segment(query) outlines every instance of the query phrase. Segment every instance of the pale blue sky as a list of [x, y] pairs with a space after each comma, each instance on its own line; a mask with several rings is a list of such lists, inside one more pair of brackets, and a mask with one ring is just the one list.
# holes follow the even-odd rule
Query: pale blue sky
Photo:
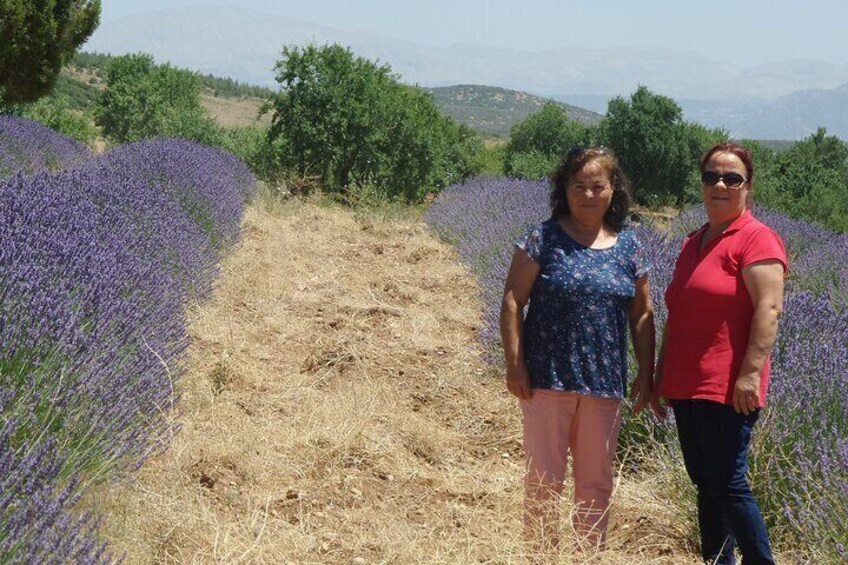
[[239, 6], [262, 12], [297, 18], [343, 30], [365, 31], [434, 46], [463, 42], [533, 51], [559, 47], [659, 47], [694, 51], [720, 61], [731, 61], [744, 65], [783, 59], [818, 59], [834, 63], [848, 63], [848, 0], [739, 0], [721, 3], [685, 0], [511, 0], [467, 1], [459, 0], [434, 0], [415, 2], [399, 0], [144, 0], [103, 0], [103, 22], [118, 19], [142, 12], [170, 7], [209, 4]]

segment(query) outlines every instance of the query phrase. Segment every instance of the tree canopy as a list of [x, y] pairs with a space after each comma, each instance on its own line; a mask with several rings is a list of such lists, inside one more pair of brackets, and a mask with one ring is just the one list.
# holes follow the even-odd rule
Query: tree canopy
[[62, 67], [95, 30], [99, 23], [101, 4], [100, 0], [0, 0], [0, 84], [0, 104], [7, 105], [33, 102], [50, 92]]
[[624, 169], [628, 175], [639, 199], [678, 204], [683, 202], [692, 169], [700, 153], [694, 146], [700, 144], [690, 139], [691, 130], [683, 120], [681, 108], [670, 98], [653, 93], [642, 85], [627, 100], [619, 96], [609, 102], [607, 114], [601, 125], [601, 141], [616, 152]]
[[557, 165], [560, 159], [572, 146], [589, 143], [590, 129], [572, 119], [562, 105], [550, 102], [544, 105], [541, 110], [531, 115], [511, 128], [510, 139], [504, 154], [504, 171], [507, 175], [523, 178], [542, 178], [550, 175]]
[[124, 142], [156, 137], [180, 137], [206, 143], [215, 143], [218, 134], [216, 124], [205, 112], [200, 103], [201, 86], [198, 76], [190, 71], [176, 68], [168, 64], [155, 66], [152, 55], [139, 53], [113, 58], [106, 68], [106, 87], [100, 97], [95, 113], [97, 123], [102, 126], [105, 135], [118, 142]]
[[282, 88], [273, 101], [273, 119], [268, 138], [276, 148], [281, 164], [294, 168], [297, 174], [318, 177], [326, 191], [347, 193], [353, 188], [367, 187], [382, 196], [420, 200], [427, 192], [464, 179], [475, 170], [474, 160], [482, 144], [469, 128], [459, 126], [441, 114], [432, 99], [420, 89], [401, 84], [388, 65], [381, 65], [361, 57], [338, 45], [317, 46], [308, 45], [303, 47], [286, 47], [276, 67], [277, 79]]

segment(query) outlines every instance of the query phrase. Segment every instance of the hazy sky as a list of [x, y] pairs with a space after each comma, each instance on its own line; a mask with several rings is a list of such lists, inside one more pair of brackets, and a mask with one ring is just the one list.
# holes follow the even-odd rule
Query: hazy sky
[[580, 1], [532, 0], [432, 0], [413, 2], [401, 0], [211, 0], [103, 0], [103, 22], [120, 19], [137, 13], [171, 7], [211, 4], [245, 7], [256, 11], [297, 18], [339, 29], [365, 31], [435, 46], [464, 42], [534, 51], [564, 46], [607, 47], [615, 46], [668, 48], [694, 51], [721, 61], [731, 60], [743, 65], [783, 59], [818, 59], [836, 63], [848, 63], [848, 0], [739, 0], [723, 3], [686, 0], [602, 0]]

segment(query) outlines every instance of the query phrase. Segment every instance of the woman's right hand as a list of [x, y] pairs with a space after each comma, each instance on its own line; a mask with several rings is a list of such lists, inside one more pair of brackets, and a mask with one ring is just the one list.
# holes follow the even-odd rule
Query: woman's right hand
[[518, 398], [524, 400], [531, 399], [532, 393], [529, 371], [524, 363], [520, 363], [512, 367], [507, 368], [506, 385], [509, 392]]
[[658, 419], [663, 420], [667, 419], [668, 412], [667, 407], [663, 398], [655, 390], [652, 395], [650, 402], [650, 406], [652, 410]]

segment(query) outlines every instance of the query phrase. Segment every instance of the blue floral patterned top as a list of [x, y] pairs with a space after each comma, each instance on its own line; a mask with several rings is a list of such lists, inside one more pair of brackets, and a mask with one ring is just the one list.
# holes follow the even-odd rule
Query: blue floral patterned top
[[630, 303], [635, 295], [635, 280], [646, 275], [651, 266], [633, 230], [619, 232], [615, 245], [605, 249], [588, 248], [575, 241], [561, 227], [554, 217], [530, 229], [514, 243], [540, 266], [541, 270], [532, 290], [523, 329], [524, 353], [533, 388], [560, 390], [612, 398], [624, 398], [627, 387], [627, 347]]

